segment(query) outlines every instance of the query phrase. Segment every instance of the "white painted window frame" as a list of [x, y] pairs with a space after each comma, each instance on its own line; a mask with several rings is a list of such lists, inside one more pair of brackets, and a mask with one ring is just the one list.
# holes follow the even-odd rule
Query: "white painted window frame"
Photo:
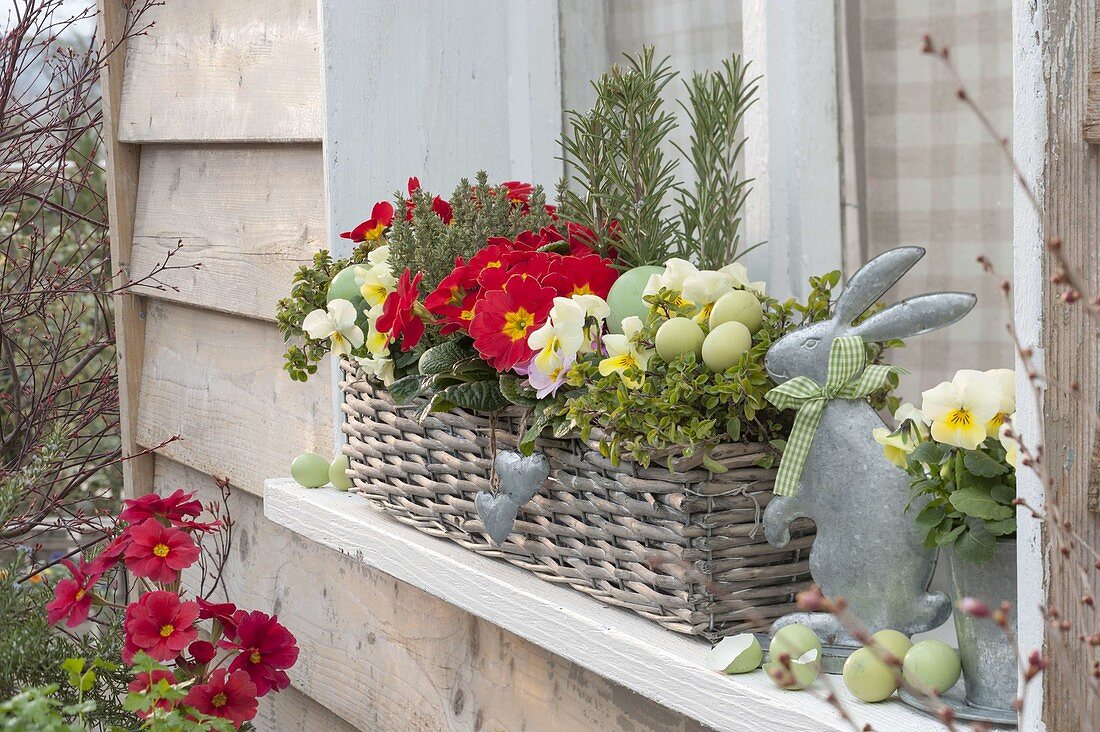
[[[325, 170], [328, 231], [335, 256], [347, 256], [351, 245], [335, 235], [357, 223], [371, 204], [404, 184], [404, 176], [418, 175], [426, 187], [442, 192], [483, 166], [495, 180], [526, 179], [552, 185], [563, 173], [555, 143], [561, 131], [563, 106], [586, 100], [588, 80], [605, 67], [610, 56], [603, 31], [608, 6], [579, 0], [489, 0], [472, 4], [438, 0], [395, 3], [385, 0], [321, 0]], [[746, 220], [746, 241], [769, 241], [747, 261], [753, 273], [762, 272], [780, 297], [800, 293], [809, 274], [843, 268], [843, 245], [837, 79], [837, 4], [832, 0], [742, 0], [743, 53], [763, 79], [759, 100], [746, 117], [746, 174], [756, 180]], [[306, 505], [289, 484], [272, 481], [267, 488], [269, 517], [338, 550], [350, 553], [356, 540], [366, 563], [420, 587], [695, 718], [728, 730], [742, 728], [721, 722], [746, 703], [772, 705], [779, 723], [785, 709], [805, 701], [702, 672], [703, 647], [630, 617], [614, 617], [633, 632], [624, 634], [601, 618], [590, 623], [610, 661], [594, 657], [587, 644], [570, 647], [536, 633], [536, 617], [526, 627], [445, 587], [427, 566], [437, 561], [470, 575], [464, 581], [492, 584], [504, 596], [512, 579], [543, 611], [578, 618], [595, 610], [574, 607], [595, 601], [549, 584], [529, 586], [514, 569], [468, 553], [459, 560], [435, 539], [414, 537], [406, 527], [387, 545], [395, 528], [359, 511], [346, 532], [316, 524], [328, 509], [327, 498]], [[1044, 139], [1041, 72], [1030, 0], [1014, 0], [1016, 95], [1031, 100], [1016, 108], [1014, 136], [1026, 171], [1041, 172]], [[1026, 345], [1038, 342], [1040, 293], [1025, 282], [1038, 282], [1037, 223], [1022, 204], [1016, 206], [1017, 315]], [[1041, 647], [1043, 625], [1035, 610], [1044, 596], [1037, 530], [1019, 537], [1021, 647]], [[1040, 729], [1041, 689], [1033, 684], [1027, 729]], [[495, 64], [508, 67], [505, 81], [489, 87], [479, 75]], [[344, 443], [339, 388], [334, 389], [335, 444]], [[1021, 493], [1032, 498], [1038, 487], [1021, 477]], [[441, 81], [457, 64], [465, 70], [449, 84]], [[650, 665], [643, 675], [630, 665], [631, 656]], [[924, 729], [916, 715], [907, 717], [907, 729]], [[690, 690], [676, 679], [690, 679]]]

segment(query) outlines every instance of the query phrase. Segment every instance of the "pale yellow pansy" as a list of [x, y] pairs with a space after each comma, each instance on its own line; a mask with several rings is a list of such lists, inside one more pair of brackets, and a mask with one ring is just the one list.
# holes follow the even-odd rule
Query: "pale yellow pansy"
[[535, 352], [534, 363], [535, 367], [545, 374], [551, 372], [557, 363], [559, 367], [562, 357], [575, 355], [580, 349], [584, 340], [585, 313], [581, 305], [568, 298], [556, 297], [546, 323], [528, 336], [528, 346]]
[[987, 371], [967, 370], [959, 370], [952, 382], [961, 383], [972, 380], [982, 380], [996, 388], [999, 394], [999, 403], [997, 412], [986, 425], [987, 435], [995, 438], [1006, 418], [1015, 411], [1015, 372], [1011, 369], [995, 369]]
[[1015, 417], [1014, 411], [1000, 426], [998, 430], [998, 438], [1002, 446], [1006, 452], [1006, 460], [1013, 468], [1017, 467], [1018, 452], [1019, 444], [1015, 437], [1010, 437], [1007, 433], [1012, 427]]
[[747, 267], [739, 262], [734, 262], [719, 269], [718, 271], [730, 274], [734, 279], [734, 286], [741, 289], [745, 289], [754, 293], [761, 297], [765, 296], [766, 283], [763, 281], [750, 281]]
[[928, 430], [928, 424], [923, 414], [911, 403], [906, 402], [900, 405], [893, 415], [895, 422], [900, 427], [904, 422], [909, 421], [913, 426], [921, 437], [927, 437], [929, 433]]
[[583, 309], [585, 314], [584, 339], [578, 353], [585, 354], [593, 352], [597, 349], [603, 324], [610, 314], [610, 308], [605, 299], [593, 294], [573, 295], [571, 299]]
[[327, 310], [317, 309], [308, 314], [303, 321], [302, 328], [312, 339], [330, 339], [330, 351], [337, 356], [345, 355], [364, 343], [364, 333], [355, 323], [357, 315], [355, 307], [347, 300], [337, 299], [327, 303]]
[[642, 320], [637, 316], [629, 316], [621, 321], [621, 327], [624, 335], [630, 338], [643, 328]]
[[730, 275], [733, 280], [733, 286], [739, 288], [747, 288], [749, 285], [749, 274], [746, 266], [739, 262], [734, 262], [721, 268], [717, 271]]
[[644, 348], [640, 349], [633, 341], [633, 337], [642, 327], [641, 320], [636, 316], [630, 316], [622, 321], [624, 335], [612, 334], [604, 336], [603, 342], [608, 354], [599, 364], [599, 371], [604, 377], [614, 373], [619, 373], [625, 384], [633, 389], [639, 387], [644, 380], [644, 376], [650, 359], [654, 353], [653, 349]]
[[368, 253], [367, 258], [368, 262], [372, 265], [389, 264], [389, 257], [390, 249], [389, 245], [383, 245], [374, 249]]
[[388, 386], [394, 382], [394, 361], [389, 358], [376, 358], [358, 359], [358, 363], [361, 369], [365, 374], [374, 376], [380, 379], [384, 385]]
[[605, 299], [593, 294], [575, 294], [570, 298], [582, 308], [586, 318], [593, 318], [602, 323], [610, 314], [610, 308]]
[[391, 339], [389, 333], [385, 332], [379, 332], [376, 324], [383, 311], [383, 304], [380, 303], [370, 308], [367, 313], [368, 325], [368, 331], [366, 335], [366, 343], [368, 351], [376, 358], [384, 358], [389, 356], [389, 347]]
[[907, 467], [907, 456], [916, 447], [902, 434], [891, 432], [887, 427], [873, 429], [872, 434], [876, 442], [882, 446], [885, 457], [893, 464], [903, 469]]
[[694, 317], [697, 321], [704, 322], [708, 320], [714, 304], [719, 298], [734, 289], [735, 279], [733, 275], [726, 272], [704, 270], [696, 272], [685, 279], [682, 292], [683, 298], [696, 306], [697, 310]]
[[689, 261], [677, 258], [673, 258], [666, 261], [664, 273], [651, 275], [643, 292], [644, 296], [655, 295], [662, 289], [678, 292], [682, 292], [686, 278], [699, 271], [697, 267]]
[[396, 288], [396, 282], [389, 264], [384, 262], [370, 267], [357, 266], [354, 272], [356, 282], [360, 289], [360, 293], [369, 306], [374, 306], [383, 302], [386, 298]]
[[987, 379], [962, 378], [958, 382], [944, 382], [933, 388], [922, 393], [922, 413], [931, 426], [931, 437], [938, 442], [967, 449], [976, 449], [987, 437], [986, 424], [996, 415], [1000, 401], [999, 389]]

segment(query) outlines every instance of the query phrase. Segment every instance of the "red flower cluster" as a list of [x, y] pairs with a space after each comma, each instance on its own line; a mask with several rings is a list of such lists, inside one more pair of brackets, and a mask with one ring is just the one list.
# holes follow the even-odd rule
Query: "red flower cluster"
[[[285, 671], [296, 663], [299, 652], [294, 636], [274, 617], [259, 611], [245, 611], [230, 603], [213, 603], [203, 598], [185, 601], [177, 589], [180, 572], [195, 564], [200, 554], [199, 544], [204, 534], [224, 528], [219, 521], [203, 523], [195, 520], [205, 510], [193, 495], [180, 490], [166, 497], [151, 495], [127, 501], [119, 519], [128, 523], [118, 537], [95, 559], [76, 565], [64, 560], [71, 576], [57, 583], [54, 598], [47, 606], [47, 619], [52, 625], [64, 620], [72, 628], [87, 620], [94, 598], [95, 586], [106, 572], [123, 563], [132, 574], [155, 586], [125, 608], [123, 661], [130, 664], [139, 651], [158, 662], [174, 664], [174, 669], [139, 672], [128, 688], [133, 693], [148, 693], [163, 681], [173, 685], [187, 681], [194, 682], [180, 704], [200, 713], [223, 718], [238, 726], [255, 717], [258, 697], [287, 688], [290, 679]], [[154, 707], [170, 711], [174, 703], [161, 698]], [[210, 621], [210, 629], [200, 638], [199, 621]]]
[[341, 233], [339, 237], [349, 239], [356, 243], [380, 238], [392, 224], [395, 212], [393, 206], [389, 202], [383, 201], [375, 204], [369, 219], [361, 223], [350, 231]]
[[582, 231], [570, 229], [569, 254], [541, 250], [566, 239], [553, 227], [547, 227], [538, 232], [523, 232], [513, 240], [500, 237], [490, 238], [486, 246], [466, 262], [457, 259], [454, 269], [425, 300], [426, 309], [441, 320], [443, 334], [465, 331], [474, 339], [474, 346], [486, 361], [499, 371], [506, 371], [526, 362], [533, 354], [527, 343], [528, 335], [544, 324], [555, 297], [567, 297], [577, 294], [594, 294], [605, 298], [618, 274], [609, 261], [594, 253], [581, 238]]
[[409, 351], [418, 344], [424, 332], [424, 322], [415, 312], [415, 306], [419, 296], [419, 284], [424, 274], [418, 273], [414, 278], [407, 267], [400, 277], [396, 289], [388, 295], [383, 304], [383, 310], [377, 321], [376, 326], [379, 332], [388, 333], [392, 341], [400, 338], [402, 351]]

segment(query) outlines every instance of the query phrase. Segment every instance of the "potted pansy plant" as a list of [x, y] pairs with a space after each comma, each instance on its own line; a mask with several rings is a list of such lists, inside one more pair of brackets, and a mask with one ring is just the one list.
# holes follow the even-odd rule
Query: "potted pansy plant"
[[[895, 414], [896, 430], [875, 429], [875, 439], [882, 445], [887, 458], [910, 475], [912, 497], [909, 509], [925, 534], [925, 547], [941, 549], [950, 569], [953, 597], [957, 604], [955, 621], [968, 701], [977, 706], [1011, 711], [1016, 692], [1017, 670], [1012, 636], [1015, 630], [1015, 611], [1001, 609], [1005, 601], [1014, 609], [1016, 594], [1016, 471], [1017, 445], [1011, 429], [1015, 408], [1014, 372], [1006, 368], [989, 371], [959, 370], [952, 379], [922, 393], [921, 409], [904, 403]], [[1004, 614], [1004, 627], [985, 618], [992, 610]]]

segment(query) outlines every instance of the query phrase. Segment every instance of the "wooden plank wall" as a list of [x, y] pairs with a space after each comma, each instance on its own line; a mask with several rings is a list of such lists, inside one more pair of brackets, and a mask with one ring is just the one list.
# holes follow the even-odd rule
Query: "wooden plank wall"
[[[117, 302], [126, 449], [132, 454], [177, 435], [181, 438], [131, 466], [126, 477], [128, 493], [199, 488], [205, 501], [215, 497], [211, 474], [230, 478], [238, 532], [226, 582], [235, 601], [278, 614], [297, 636], [304, 653], [286, 693], [266, 698], [257, 721], [260, 730], [557, 730], [695, 730], [699, 727], [638, 696], [400, 582], [321, 549], [263, 519], [262, 479], [288, 473], [290, 458], [306, 449], [328, 454], [332, 448], [331, 384], [323, 367], [307, 386], [290, 381], [281, 369], [281, 339], [273, 321], [274, 307], [295, 269], [318, 249], [331, 245], [324, 214], [319, 32], [315, 1], [307, 0], [193, 0], [165, 3], [148, 16], [156, 24], [113, 60], [104, 78], [115, 263], [135, 278], [149, 272], [180, 244], [170, 263], [202, 266], [167, 271], [161, 288], [146, 288]], [[106, 38], [117, 37], [124, 20], [125, 0], [100, 0]]]
[[[1096, 609], [1081, 598], [1100, 594], [1100, 569], [1079, 544], [1100, 547], [1100, 515], [1089, 510], [1090, 471], [1100, 470], [1091, 460], [1097, 433], [1096, 417], [1100, 396], [1100, 339], [1095, 320], [1089, 317], [1082, 302], [1070, 307], [1062, 301], [1064, 287], [1048, 281], [1061, 267], [1048, 252], [1043, 276], [1041, 349], [1045, 352], [1045, 368], [1050, 386], [1044, 391], [1046, 463], [1055, 482], [1054, 493], [1065, 518], [1080, 539], [1057, 544], [1048, 533], [1047, 604], [1071, 624], [1067, 633], [1047, 627], [1046, 647], [1053, 661], [1044, 678], [1044, 718], [1047, 730], [1094, 729], [1100, 710], [1095, 694], [1087, 696], [1088, 706], [1077, 704], [1072, 690], [1080, 691], [1082, 674], [1089, 673], [1097, 661], [1097, 649], [1077, 638], [1097, 632]], [[1065, 258], [1084, 279], [1084, 288], [1091, 297], [1100, 291], [1100, 274], [1096, 242], [1100, 232], [1100, 158], [1081, 133], [1089, 103], [1090, 60], [1096, 40], [1091, 34], [1100, 19], [1099, 3], [1056, 0], [1040, 5], [1041, 61], [1045, 76], [1043, 94], [1046, 137], [1039, 188], [1042, 208], [1041, 228], [1043, 240], [1060, 237]]]

